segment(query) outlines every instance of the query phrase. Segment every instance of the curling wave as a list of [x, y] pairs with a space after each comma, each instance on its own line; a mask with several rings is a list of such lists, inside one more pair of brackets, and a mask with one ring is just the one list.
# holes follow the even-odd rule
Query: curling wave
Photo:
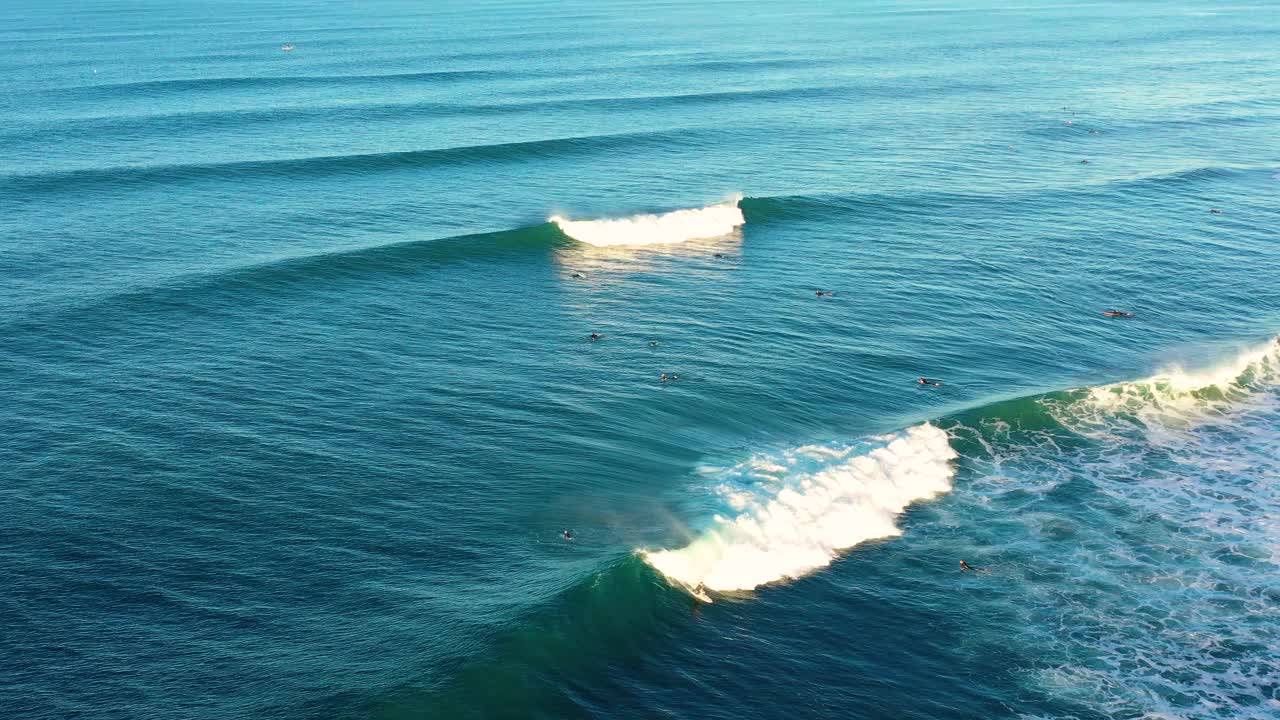
[[1098, 386], [1069, 392], [1062, 396], [1047, 395], [1041, 401], [1052, 417], [1069, 429], [1088, 434], [1100, 430], [1127, 430], [1136, 427], [1147, 431], [1168, 432], [1188, 428], [1205, 416], [1219, 411], [1229, 403], [1242, 400], [1253, 391], [1280, 383], [1280, 340], [1272, 339], [1263, 345], [1241, 351], [1209, 367], [1192, 370], [1177, 366], [1170, 366], [1147, 378]]
[[746, 222], [739, 204], [743, 198], [739, 195], [725, 202], [701, 208], [679, 210], [658, 215], [644, 214], [618, 219], [586, 220], [573, 221], [558, 215], [549, 218], [564, 234], [578, 241], [597, 246], [665, 244], [677, 243], [695, 239], [719, 237], [729, 234]]
[[669, 579], [693, 590], [700, 585], [715, 591], [747, 590], [781, 579], [796, 577], [830, 564], [840, 551], [871, 539], [899, 535], [895, 520], [909, 504], [950, 491], [951, 462], [956, 456], [945, 432], [930, 424], [924, 424], [847, 446], [805, 446], [775, 457], [759, 457], [729, 472], [721, 489], [725, 502], [737, 514], [714, 517], [714, 524], [685, 548], [643, 553], [647, 562]]

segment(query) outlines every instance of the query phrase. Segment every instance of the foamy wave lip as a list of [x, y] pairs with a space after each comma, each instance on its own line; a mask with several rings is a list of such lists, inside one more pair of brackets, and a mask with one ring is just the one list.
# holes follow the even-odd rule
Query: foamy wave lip
[[689, 240], [725, 236], [746, 222], [738, 203], [742, 197], [738, 195], [723, 203], [701, 208], [680, 210], [659, 215], [645, 214], [617, 219], [587, 220], [574, 221], [557, 215], [548, 219], [573, 239], [596, 246], [667, 244], [684, 242]]
[[1082, 402], [1068, 405], [1062, 418], [1093, 419], [1089, 413], [1113, 413], [1118, 411], [1135, 414], [1150, 425], [1169, 425], [1170, 421], [1189, 420], [1211, 406], [1213, 401], [1239, 397], [1258, 387], [1273, 385], [1280, 381], [1280, 339], [1274, 338], [1262, 346], [1243, 351], [1211, 367], [1192, 371], [1179, 367], [1167, 368], [1148, 378], [1090, 388]]
[[[927, 423], [845, 448], [806, 446], [776, 458], [757, 459], [733, 469], [720, 489], [727, 506], [737, 511], [734, 517], [715, 516], [712, 526], [685, 548], [642, 553], [647, 562], [669, 579], [691, 589], [701, 586], [718, 591], [747, 590], [778, 580], [797, 577], [830, 564], [838, 552], [868, 540], [899, 535], [895, 520], [910, 503], [948, 492], [953, 471], [950, 461], [956, 457], [945, 432]], [[776, 474], [776, 482], [762, 482], [762, 474]]]

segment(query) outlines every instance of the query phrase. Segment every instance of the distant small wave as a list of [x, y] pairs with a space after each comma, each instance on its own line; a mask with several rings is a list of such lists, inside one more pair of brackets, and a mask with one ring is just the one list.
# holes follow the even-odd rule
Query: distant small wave
[[805, 446], [775, 457], [759, 457], [731, 471], [722, 490], [726, 500], [738, 513], [732, 517], [716, 516], [713, 526], [684, 548], [644, 553], [646, 561], [668, 578], [692, 589], [700, 585], [715, 591], [749, 590], [770, 582], [801, 575], [830, 564], [840, 551], [868, 540], [899, 535], [895, 520], [910, 503], [950, 491], [951, 461], [957, 456], [948, 443], [948, 434], [932, 425], [925, 424], [849, 446]]
[[644, 214], [617, 219], [585, 220], [574, 221], [560, 216], [553, 216], [548, 220], [555, 224], [568, 236], [578, 241], [598, 246], [641, 245], [678, 243], [695, 239], [725, 236], [746, 222], [739, 205], [742, 196], [736, 196], [729, 201], [701, 208], [679, 210], [658, 215]]
[[0, 139], [24, 139], [34, 143], [46, 143], [52, 137], [85, 140], [99, 139], [112, 134], [163, 134], [167, 136], [196, 133], [212, 129], [231, 129], [269, 122], [278, 125], [282, 123], [328, 121], [338, 112], [352, 122], [373, 122], [416, 118], [502, 116], [564, 109], [630, 112], [664, 107], [761, 103], [826, 96], [838, 92], [840, 88], [829, 86], [807, 86], [773, 90], [736, 90], [664, 95], [610, 96], [565, 99], [462, 103], [425, 101], [378, 103], [311, 104], [303, 107], [281, 106], [141, 114], [113, 114], [63, 117], [51, 116], [46, 120], [32, 122], [20, 130], [0, 131]]
[[677, 130], [608, 134], [429, 149], [341, 155], [327, 155], [227, 162], [109, 167], [0, 176], [0, 192], [28, 193], [62, 191], [79, 191], [96, 187], [116, 188], [132, 184], [214, 180], [239, 181], [248, 176], [285, 176], [295, 179], [347, 173], [362, 173], [402, 169], [460, 165], [479, 162], [491, 163], [524, 161], [584, 154], [627, 147], [669, 146], [691, 138], [706, 137], [702, 130]]
[[276, 89], [300, 86], [331, 85], [358, 83], [418, 83], [465, 82], [509, 76], [508, 74], [484, 70], [449, 70], [443, 71], [340, 75], [242, 76], [164, 79], [73, 86], [57, 89], [61, 92], [107, 95], [123, 93], [137, 93], [151, 95], [162, 93], [187, 93], [245, 89], [249, 88]]

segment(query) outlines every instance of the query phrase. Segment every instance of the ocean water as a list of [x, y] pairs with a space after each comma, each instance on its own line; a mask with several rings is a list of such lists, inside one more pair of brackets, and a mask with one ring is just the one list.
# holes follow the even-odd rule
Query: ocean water
[[546, 718], [1253, 719], [1280, 718], [1280, 4], [1194, 0], [1011, 3], [974, 0], [799, 2], [426, 2], [6, 0], [0, 18], [0, 717], [28, 720]]

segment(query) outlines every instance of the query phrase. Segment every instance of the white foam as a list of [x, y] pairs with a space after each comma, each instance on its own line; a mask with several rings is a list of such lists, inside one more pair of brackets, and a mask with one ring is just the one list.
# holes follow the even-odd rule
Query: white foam
[[644, 214], [619, 219], [571, 220], [558, 215], [549, 218], [562, 232], [576, 240], [596, 246], [641, 245], [678, 243], [696, 239], [720, 237], [731, 233], [746, 221], [738, 205], [742, 196], [736, 196], [725, 202], [701, 208], [679, 210], [658, 215]]
[[1168, 367], [1147, 378], [1089, 388], [1082, 400], [1066, 403], [1046, 402], [1061, 421], [1086, 421], [1099, 425], [1110, 425], [1122, 420], [1121, 415], [1139, 418], [1148, 430], [1164, 429], [1180, 430], [1212, 411], [1219, 409], [1220, 402], [1238, 399], [1254, 390], [1280, 383], [1280, 341], [1273, 339], [1261, 346], [1243, 350], [1216, 364], [1205, 368], [1192, 370], [1177, 366]]
[[[920, 554], [972, 553], [993, 564], [1009, 587], [991, 603], [1016, 618], [999, 637], [1013, 646], [1036, 648], [1037, 661], [1025, 664], [1027, 678], [1099, 717], [1260, 720], [1276, 716], [1275, 678], [1280, 676], [1280, 616], [1275, 611], [1276, 588], [1280, 588], [1280, 432], [1280, 394], [1273, 380], [1275, 351], [1246, 352], [1202, 373], [1162, 374], [1137, 382], [1155, 393], [1143, 396], [1131, 387], [1135, 404], [1114, 415], [1077, 408], [1073, 428], [1086, 428], [1094, 442], [1057, 445], [1037, 441], [1041, 429], [984, 430], [991, 458], [972, 458], [964, 495], [948, 507], [950, 524], [965, 528], [973, 544], [957, 549], [951, 534], [924, 540], [938, 544]], [[1168, 405], [1189, 396], [1201, 395], [1197, 405]]]
[[742, 487], [729, 481], [719, 487], [726, 504], [738, 512], [733, 517], [715, 516], [711, 526], [684, 549], [643, 552], [644, 559], [667, 577], [691, 589], [701, 585], [714, 591], [748, 590], [773, 581], [796, 577], [829, 564], [840, 551], [868, 540], [901, 534], [894, 521], [910, 503], [950, 491], [951, 460], [956, 457], [945, 432], [927, 423], [893, 434], [873, 438], [853, 446], [824, 448], [818, 453], [813, 445], [768, 461], [753, 460], [738, 468], [741, 478], [760, 477], [751, 471], [762, 464], [774, 467], [786, 466], [789, 471], [775, 482]]

